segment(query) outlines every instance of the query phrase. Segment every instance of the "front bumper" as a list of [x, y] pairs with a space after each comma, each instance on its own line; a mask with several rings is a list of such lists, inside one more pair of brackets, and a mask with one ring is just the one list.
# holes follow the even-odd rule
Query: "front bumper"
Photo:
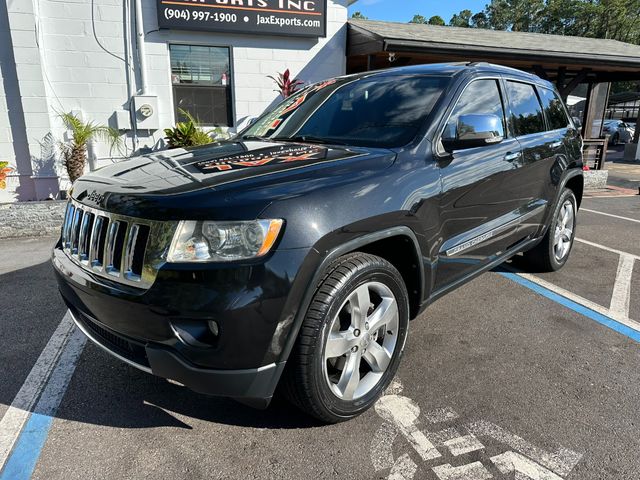
[[120, 360], [145, 372], [180, 383], [199, 393], [235, 398], [257, 408], [267, 408], [286, 362], [275, 363], [259, 368], [236, 370], [216, 370], [199, 368], [189, 364], [171, 351], [149, 345], [142, 346], [128, 341], [114, 333], [100, 327], [95, 319], [90, 319], [70, 306], [70, 313], [76, 325], [92, 342], [105, 351]]
[[[290, 295], [296, 274], [306, 255], [306, 251], [296, 250], [276, 252], [262, 264], [225, 266], [193, 266], [167, 265], [159, 270], [155, 283], [147, 290], [137, 289], [107, 281], [79, 267], [57, 246], [53, 251], [52, 260], [60, 291], [77, 325], [95, 344], [121, 360], [149, 373], [178, 382], [200, 393], [232, 397], [258, 407], [268, 405], [284, 367], [283, 348], [288, 338], [290, 324], [284, 311], [287, 304], [294, 303]], [[219, 334], [205, 345], [192, 345], [176, 332], [176, 327], [192, 328], [198, 331], [212, 319], [219, 327]]]

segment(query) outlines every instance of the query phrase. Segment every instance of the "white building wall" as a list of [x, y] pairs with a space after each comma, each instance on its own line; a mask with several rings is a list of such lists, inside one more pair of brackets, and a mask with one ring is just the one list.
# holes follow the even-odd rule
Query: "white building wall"
[[[136, 60], [135, 37], [133, 29], [127, 42], [124, 0], [94, 0], [94, 9], [90, 0], [7, 0], [10, 9], [20, 10], [20, 17], [11, 33], [13, 41], [26, 126], [30, 131], [31, 163], [42, 164], [43, 152], [37, 152], [34, 143], [49, 137], [50, 132], [57, 139], [65, 138], [65, 131], [57, 116], [57, 112], [79, 112], [83, 119], [105, 124], [113, 121], [114, 112], [128, 108], [129, 94], [135, 94], [139, 87], [139, 66]], [[174, 125], [174, 120], [169, 51], [169, 43], [231, 47], [232, 54], [234, 115], [237, 125], [262, 112], [280, 98], [271, 79], [267, 78], [289, 68], [293, 75], [308, 83], [343, 74], [345, 70], [347, 0], [327, 0], [327, 38], [307, 38], [158, 30], [155, 0], [143, 0], [143, 13], [147, 59], [148, 95], [157, 95], [160, 130], [139, 132], [139, 147], [151, 147], [164, 137], [162, 129]], [[12, 156], [6, 141], [8, 122], [3, 113], [4, 102], [0, 99], [0, 154]], [[106, 145], [98, 144], [91, 149], [90, 154], [100, 159], [97, 164], [113, 161], [106, 158], [110, 155]], [[49, 185], [19, 199], [36, 199], [49, 194]], [[126, 138], [127, 154], [131, 154], [134, 146], [130, 133]], [[127, 68], [124, 60], [128, 60], [131, 88], [127, 89]], [[49, 158], [44, 164], [50, 177]], [[33, 4], [40, 8], [33, 11]]]

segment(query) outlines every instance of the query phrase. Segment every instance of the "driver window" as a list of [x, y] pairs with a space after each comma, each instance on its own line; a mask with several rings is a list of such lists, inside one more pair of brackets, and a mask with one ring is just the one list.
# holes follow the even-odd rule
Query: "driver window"
[[453, 140], [457, 138], [457, 126], [458, 120], [461, 115], [477, 114], [489, 114], [494, 115], [501, 119], [503, 131], [501, 133], [504, 137], [505, 122], [504, 109], [497, 80], [477, 80], [469, 84], [459, 99], [452, 113], [446, 126], [443, 138]]

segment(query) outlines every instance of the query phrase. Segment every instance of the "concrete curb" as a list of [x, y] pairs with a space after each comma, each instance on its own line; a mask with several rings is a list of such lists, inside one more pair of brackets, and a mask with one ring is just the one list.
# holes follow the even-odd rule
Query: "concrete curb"
[[584, 190], [598, 190], [606, 188], [609, 172], [606, 170], [591, 170], [587, 171], [584, 171]]
[[28, 202], [0, 204], [0, 239], [9, 238], [32, 237], [42, 237], [55, 235], [59, 233], [63, 220], [66, 205], [66, 201], [44, 201], [40, 202]]

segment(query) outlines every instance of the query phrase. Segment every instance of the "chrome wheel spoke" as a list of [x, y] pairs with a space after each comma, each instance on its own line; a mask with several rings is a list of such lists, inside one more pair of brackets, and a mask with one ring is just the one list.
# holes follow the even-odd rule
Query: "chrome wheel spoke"
[[348, 356], [347, 361], [343, 370], [339, 381], [338, 382], [337, 387], [345, 400], [351, 400], [354, 398], [356, 390], [360, 382], [360, 374], [359, 370], [362, 356], [359, 349], [358, 351], [353, 353]]
[[373, 332], [390, 323], [395, 320], [398, 314], [397, 304], [393, 298], [383, 298], [381, 303], [368, 318], [367, 322], [369, 326], [368, 329]]
[[371, 300], [368, 285], [365, 284], [358, 287], [349, 299], [351, 306], [351, 324], [353, 328], [362, 330], [366, 321], [369, 308], [371, 304]]
[[366, 352], [363, 353], [363, 358], [369, 365], [374, 373], [383, 373], [388, 367], [391, 361], [391, 354], [382, 346], [375, 342], [372, 342], [367, 348]]
[[329, 359], [339, 357], [350, 351], [354, 343], [353, 335], [349, 332], [332, 332], [328, 338], [325, 349], [325, 357]]

